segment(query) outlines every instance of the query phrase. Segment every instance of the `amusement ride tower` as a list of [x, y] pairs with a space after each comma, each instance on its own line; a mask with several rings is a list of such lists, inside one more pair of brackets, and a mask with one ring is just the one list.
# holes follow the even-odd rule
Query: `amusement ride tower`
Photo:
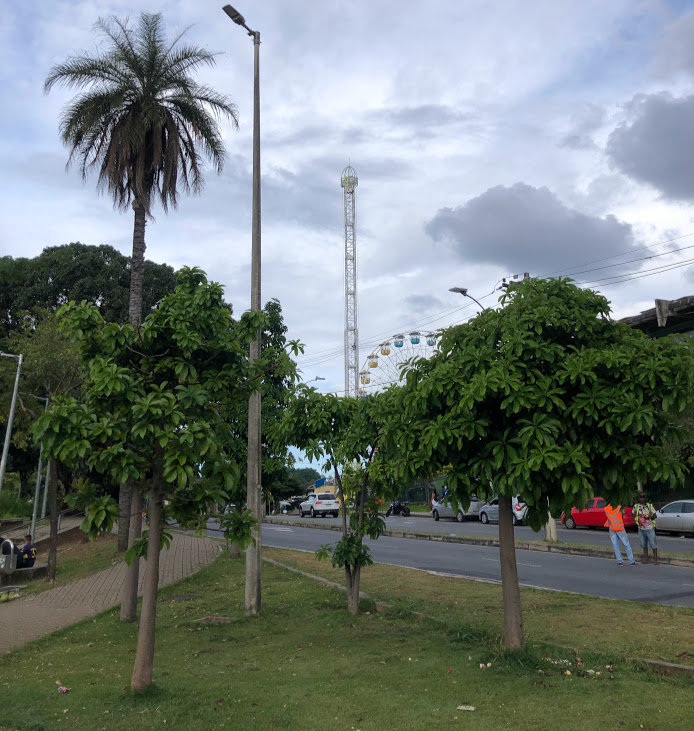
[[349, 164], [342, 172], [341, 183], [344, 194], [344, 232], [345, 254], [345, 272], [344, 279], [345, 301], [344, 357], [345, 365], [345, 396], [357, 398], [359, 394], [359, 355], [358, 332], [357, 279], [356, 222], [356, 188], [358, 184], [357, 174]]

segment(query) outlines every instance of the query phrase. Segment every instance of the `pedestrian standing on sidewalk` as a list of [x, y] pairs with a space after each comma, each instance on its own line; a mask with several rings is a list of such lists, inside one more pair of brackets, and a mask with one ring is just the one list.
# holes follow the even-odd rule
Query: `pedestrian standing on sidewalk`
[[623, 561], [619, 544], [622, 543], [626, 550], [627, 557], [631, 566], [636, 566], [631, 547], [624, 527], [623, 517], [620, 504], [615, 509], [610, 505], [606, 505], [604, 509], [606, 513], [607, 519], [604, 526], [609, 528], [609, 534], [619, 566], [623, 566]]
[[637, 502], [634, 506], [632, 516], [638, 527], [638, 534], [641, 547], [643, 551], [641, 562], [647, 564], [649, 563], [649, 545], [653, 552], [654, 565], [658, 565], [658, 561], [657, 542], [655, 530], [655, 524], [656, 512], [652, 504], [646, 501], [645, 493], [641, 492], [638, 495]]

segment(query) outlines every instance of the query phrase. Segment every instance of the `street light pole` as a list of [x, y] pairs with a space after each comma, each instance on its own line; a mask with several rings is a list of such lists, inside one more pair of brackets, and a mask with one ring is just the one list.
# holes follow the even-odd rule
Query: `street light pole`
[[[253, 533], [254, 540], [246, 550], [245, 612], [248, 616], [260, 614], [261, 602], [261, 525], [263, 516], [262, 493], [261, 391], [255, 390], [249, 400], [247, 463], [247, 506], [257, 521], [257, 526]], [[244, 28], [253, 39], [254, 47], [254, 102], [253, 125], [253, 174], [252, 229], [251, 292], [251, 311], [261, 311], [261, 196], [260, 173], [260, 103], [259, 58], [260, 33], [249, 28], [243, 16], [230, 5], [225, 5], [222, 10], [237, 24]], [[255, 340], [250, 345], [249, 360], [252, 365], [260, 356], [262, 331], [258, 330]]]
[[12, 430], [13, 421], [15, 412], [23, 360], [23, 354], [16, 355], [4, 353], [0, 353], [0, 356], [5, 357], [16, 358], [18, 362], [14, 386], [9, 415], [7, 423], [2, 455], [0, 462], [0, 493], [2, 490], [7, 461]]
[[487, 310], [477, 299], [468, 293], [468, 288], [454, 287], [449, 289], [450, 292], [457, 293], [469, 298], [475, 302], [479, 306], [483, 312]]

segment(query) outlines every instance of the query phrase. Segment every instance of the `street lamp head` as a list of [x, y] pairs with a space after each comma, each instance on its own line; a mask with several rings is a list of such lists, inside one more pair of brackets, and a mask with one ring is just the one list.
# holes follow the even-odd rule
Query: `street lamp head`
[[464, 296], [467, 296], [468, 291], [467, 288], [455, 287], [449, 289], [449, 291], [455, 293], [459, 293]]
[[223, 11], [230, 17], [232, 21], [241, 26], [245, 26], [246, 24], [244, 17], [235, 9], [231, 5], [227, 4], [228, 5], [223, 6]]

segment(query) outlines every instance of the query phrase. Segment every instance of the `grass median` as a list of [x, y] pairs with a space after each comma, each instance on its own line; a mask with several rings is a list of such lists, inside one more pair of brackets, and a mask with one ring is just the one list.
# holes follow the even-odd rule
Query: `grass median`
[[[501, 650], [497, 637], [500, 587], [460, 581], [380, 564], [364, 571], [364, 589], [392, 602], [386, 612], [376, 613], [372, 602], [364, 601], [366, 613], [356, 618], [346, 613], [344, 594], [281, 568], [263, 566], [263, 616], [251, 619], [243, 615], [244, 562], [222, 557], [197, 574], [160, 593], [154, 687], [144, 694], [131, 694], [129, 684], [136, 644], [135, 626], [120, 623], [115, 609], [0, 658], [0, 727], [35, 729], [212, 728], [277, 729], [437, 729], [473, 725], [477, 729], [577, 729], [605, 727], [605, 718], [620, 719], [627, 728], [691, 729], [691, 700], [694, 684], [690, 679], [667, 679], [620, 661], [622, 645], [600, 642], [599, 632], [568, 631], [576, 615], [586, 616], [590, 607], [576, 607], [577, 598], [546, 592], [523, 592], [531, 642], [522, 654], [510, 657]], [[693, 611], [642, 607], [667, 621], [680, 643], [692, 634]], [[609, 634], [631, 635], [634, 615], [624, 615], [625, 603], [613, 602]], [[544, 643], [534, 627], [550, 618], [558, 641], [571, 636], [579, 654]], [[316, 562], [307, 554], [272, 549], [273, 557], [316, 571]], [[638, 699], [658, 697], [645, 711]], [[71, 690], [65, 695], [58, 693], [58, 682]], [[475, 711], [459, 710], [457, 706], [475, 706]], [[319, 563], [320, 573], [333, 572]]]

